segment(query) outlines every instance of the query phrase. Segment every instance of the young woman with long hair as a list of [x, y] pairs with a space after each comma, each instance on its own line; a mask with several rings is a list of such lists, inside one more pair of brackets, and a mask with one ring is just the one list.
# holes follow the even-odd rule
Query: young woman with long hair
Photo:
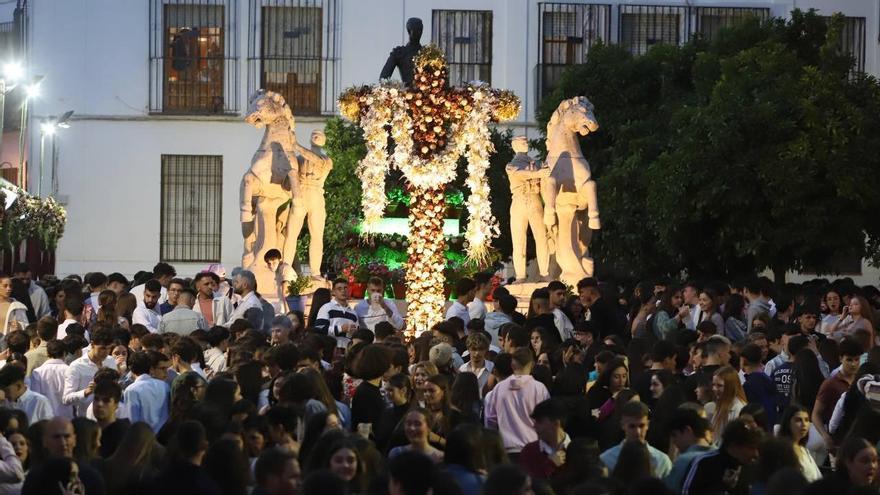
[[714, 372], [712, 383], [712, 393], [714, 400], [706, 404], [705, 409], [713, 429], [713, 437], [716, 444], [720, 443], [724, 430], [729, 422], [738, 418], [742, 409], [747, 403], [747, 399], [739, 378], [738, 372], [732, 366], [725, 366]]
[[812, 455], [806, 447], [810, 429], [810, 412], [803, 406], [793, 403], [787, 407], [783, 413], [780, 424], [779, 437], [790, 440], [797, 456], [801, 471], [808, 482], [812, 482], [820, 479], [822, 475]]
[[653, 329], [656, 338], [664, 340], [670, 340], [674, 337], [678, 330], [684, 328], [686, 319], [689, 317], [690, 309], [687, 305], [683, 304], [683, 297], [682, 288], [675, 286], [669, 286], [660, 296], [659, 305], [655, 314], [653, 323], [650, 325]]
[[852, 334], [860, 329], [864, 329], [870, 334], [872, 345], [876, 345], [875, 316], [872, 308], [869, 302], [863, 297], [859, 295], [854, 295], [850, 300], [849, 304], [842, 307], [842, 309], [839, 321], [831, 325], [829, 333], [836, 338], [841, 338]]
[[443, 461], [444, 452], [432, 446], [429, 441], [429, 436], [431, 432], [432, 416], [430, 412], [426, 409], [417, 407], [409, 411], [404, 418], [404, 429], [408, 444], [404, 446], [396, 447], [390, 450], [388, 455], [389, 459], [394, 457], [406, 451], [413, 451], [421, 453], [432, 459], [435, 463], [439, 463]]

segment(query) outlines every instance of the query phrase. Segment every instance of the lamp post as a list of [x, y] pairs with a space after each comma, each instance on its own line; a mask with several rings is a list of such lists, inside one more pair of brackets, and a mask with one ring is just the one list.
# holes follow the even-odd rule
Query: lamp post
[[19, 178], [20, 186], [23, 185], [25, 154], [25, 140], [27, 125], [28, 108], [29, 100], [38, 97], [40, 92], [40, 84], [44, 78], [41, 74], [33, 77], [31, 81], [26, 87], [25, 99], [22, 106], [21, 113], [19, 144]]
[[[17, 85], [23, 74], [23, 69], [19, 63], [15, 62], [11, 62], [3, 65], [3, 70], [2, 79], [0, 79], [0, 156], [2, 156], [3, 138], [5, 119], [5, 101], [6, 97]], [[19, 180], [19, 186], [21, 185]]]
[[[40, 141], [39, 164], [37, 191], [37, 196], [42, 198], [42, 191], [43, 175], [45, 159], [45, 140], [46, 136], [52, 137], [53, 161], [54, 164], [55, 143], [54, 138], [57, 129], [62, 128], [69, 128], [69, 121], [74, 112], [72, 110], [66, 112], [58, 118], [53, 117], [43, 120], [40, 129]], [[53, 188], [55, 183], [54, 170], [53, 166]]]

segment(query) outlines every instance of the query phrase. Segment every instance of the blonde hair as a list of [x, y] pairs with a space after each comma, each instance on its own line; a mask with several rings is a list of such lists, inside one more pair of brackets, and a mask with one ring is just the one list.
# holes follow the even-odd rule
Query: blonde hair
[[721, 397], [715, 400], [716, 408], [715, 413], [711, 421], [713, 428], [716, 432], [722, 432], [729, 420], [730, 412], [737, 398], [744, 404], [748, 402], [743, 388], [740, 381], [738, 373], [733, 367], [728, 365], [720, 368], [714, 373], [713, 377], [718, 377], [722, 379], [724, 383], [724, 389]]

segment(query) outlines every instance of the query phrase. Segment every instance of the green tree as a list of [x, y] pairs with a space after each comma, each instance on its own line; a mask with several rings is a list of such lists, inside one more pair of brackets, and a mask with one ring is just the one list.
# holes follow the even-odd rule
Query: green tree
[[593, 246], [600, 270], [626, 276], [676, 275], [685, 269], [691, 276], [731, 276], [772, 268], [778, 277], [788, 270], [827, 266], [832, 255], [857, 254], [880, 261], [880, 226], [871, 216], [878, 206], [880, 147], [880, 87], [873, 78], [849, 73], [852, 61], [838, 50], [842, 17], [827, 23], [813, 12], [794, 11], [790, 21], [751, 22], [724, 32], [711, 44], [697, 39], [681, 47], [657, 46], [642, 57], [632, 57], [615, 46], [592, 49], [586, 64], [570, 69], [556, 93], [543, 106], [538, 121], [545, 122], [560, 99], [583, 93], [596, 105], [601, 130], [582, 141], [597, 179], [604, 227]]

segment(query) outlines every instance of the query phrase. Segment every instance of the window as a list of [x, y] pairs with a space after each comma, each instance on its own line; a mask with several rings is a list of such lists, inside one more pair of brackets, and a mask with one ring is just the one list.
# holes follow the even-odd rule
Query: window
[[619, 32], [619, 43], [628, 49], [632, 53], [638, 55], [644, 55], [650, 47], [658, 43], [679, 44], [683, 41], [684, 33], [688, 33], [687, 23], [688, 19], [688, 12], [687, 7], [642, 5], [620, 5]]
[[703, 39], [710, 40], [714, 39], [723, 28], [727, 28], [748, 20], [753, 19], [765, 20], [769, 18], [770, 14], [769, 8], [724, 7], [695, 7], [695, 14], [696, 25], [695, 34], [699, 34]]
[[160, 257], [161, 261], [192, 262], [216, 262], [220, 260], [221, 250], [222, 184], [222, 157], [207, 155], [161, 155], [161, 214], [160, 237]]
[[251, 0], [250, 8], [249, 73], [249, 92], [262, 88], [281, 94], [296, 115], [314, 115], [329, 114], [335, 112], [335, 99], [338, 92], [335, 64], [337, 51], [336, 30], [338, 10], [335, 0]]
[[192, 114], [236, 113], [238, 109], [238, 69], [237, 0], [151, 0], [150, 11], [151, 20], [150, 61], [150, 110], [154, 112]]
[[482, 11], [434, 10], [432, 18], [432, 40], [445, 53], [449, 66], [449, 81], [451, 86], [462, 85], [472, 81], [479, 80], [491, 84], [492, 46], [492, 11]]
[[[852, 73], [863, 73], [865, 70], [866, 50], [866, 19], [863, 17], [844, 17], [843, 25], [841, 30], [838, 48], [841, 52], [849, 55], [853, 60], [854, 64], [852, 68]], [[830, 22], [832, 17], [825, 17], [826, 22]]]
[[538, 96], [539, 100], [551, 92], [555, 88], [567, 66], [584, 62], [591, 47], [601, 41], [609, 42], [610, 36], [610, 5], [551, 3], [539, 3], [539, 17], [541, 38], [539, 50], [538, 83]]

